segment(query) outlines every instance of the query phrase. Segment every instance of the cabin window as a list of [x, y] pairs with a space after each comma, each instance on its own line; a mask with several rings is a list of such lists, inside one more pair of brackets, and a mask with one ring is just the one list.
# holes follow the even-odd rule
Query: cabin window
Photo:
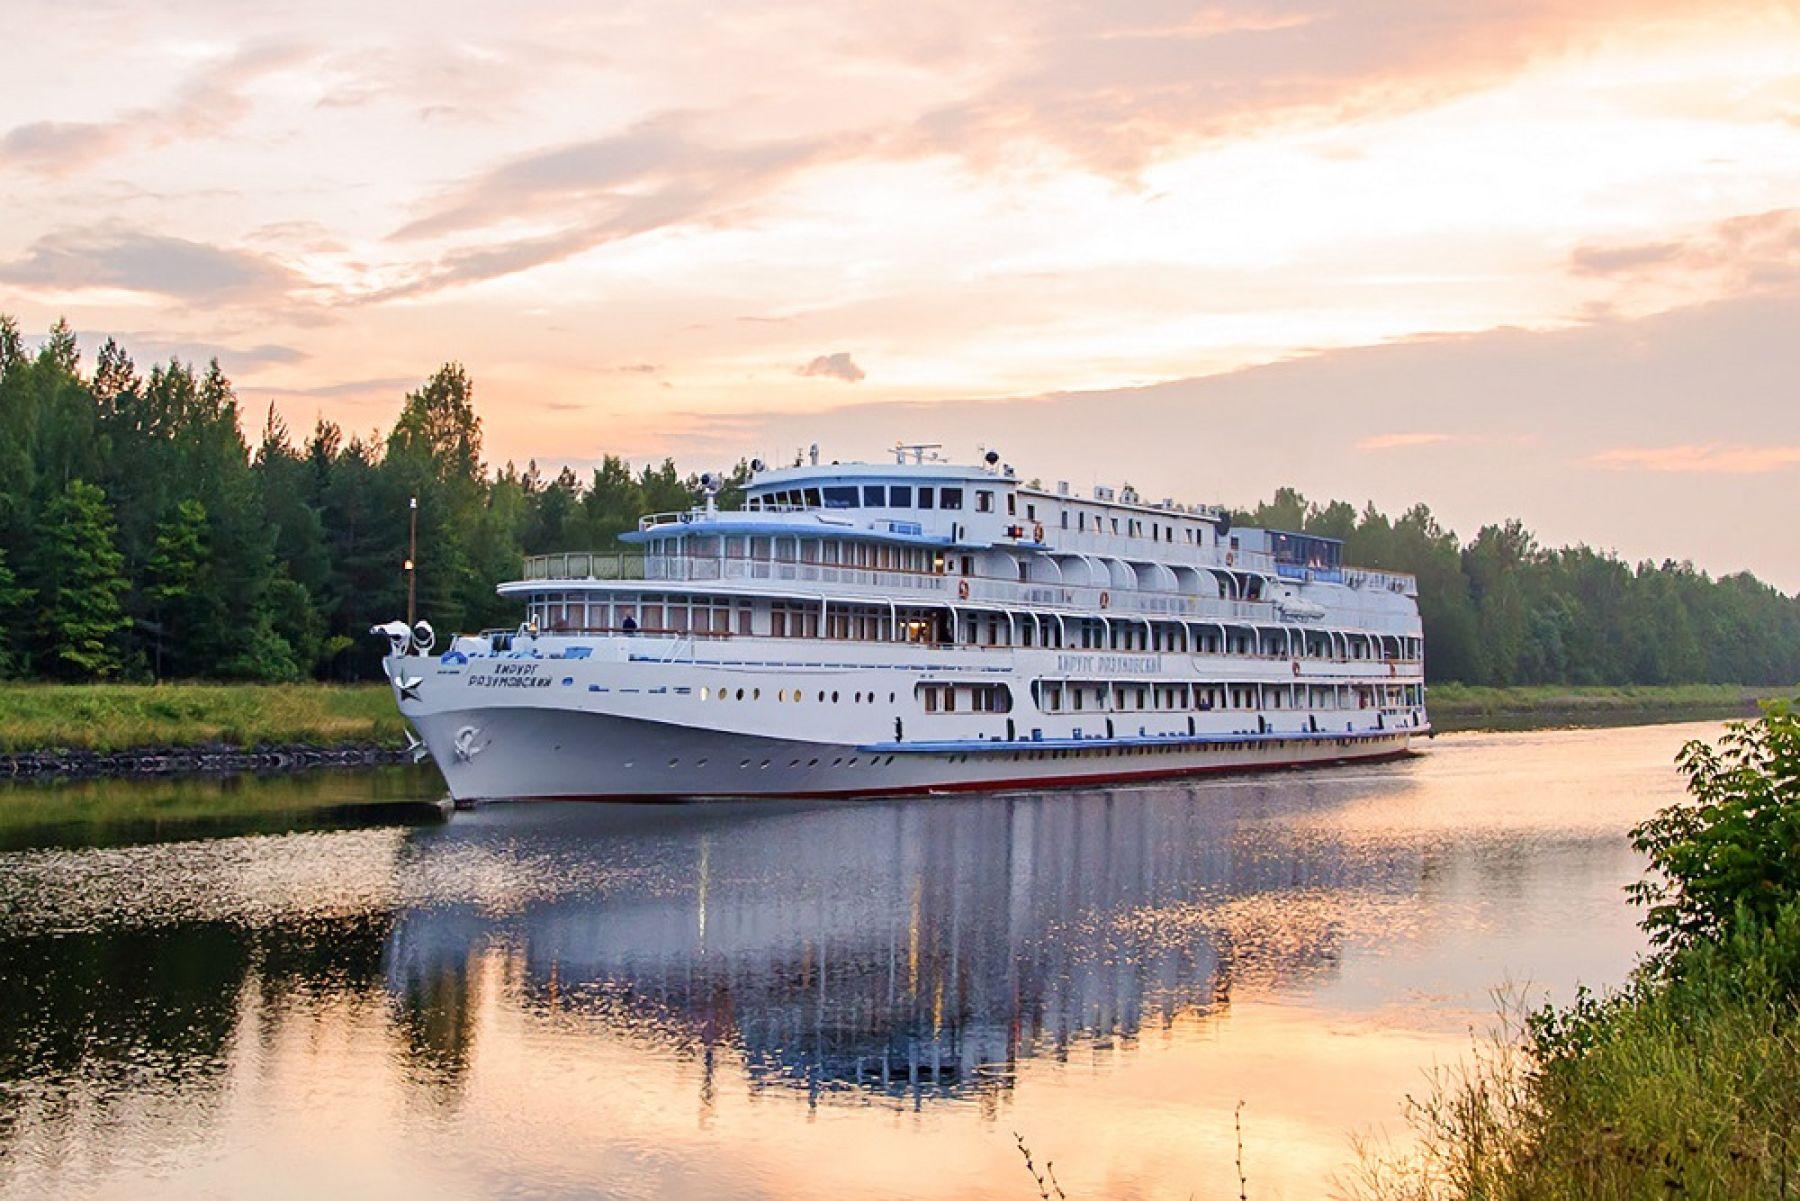
[[820, 488], [803, 488], [802, 495], [806, 506], [812, 508], [822, 507], [822, 500]]
[[918, 507], [923, 510], [929, 510], [934, 508], [934, 489], [930, 487], [919, 487], [918, 492]]
[[963, 506], [963, 490], [959, 488], [946, 488], [940, 489], [940, 508], [944, 510], [961, 510]]
[[1066, 510], [1061, 513], [1060, 525], [1062, 529], [1066, 530], [1070, 527], [1069, 514]]
[[897, 508], [912, 508], [912, 486], [896, 485], [891, 485], [888, 490], [890, 507]]
[[885, 488], [880, 485], [865, 485], [862, 489], [863, 503], [864, 507], [885, 507]]
[[976, 512], [991, 513], [993, 509], [994, 492], [987, 490], [977, 490], [976, 495]]
[[830, 509], [845, 509], [858, 507], [858, 492], [856, 486], [830, 486], [823, 489], [824, 507]]

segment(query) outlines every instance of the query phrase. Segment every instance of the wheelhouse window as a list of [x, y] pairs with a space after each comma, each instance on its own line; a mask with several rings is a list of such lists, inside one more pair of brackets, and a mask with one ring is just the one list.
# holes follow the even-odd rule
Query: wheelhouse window
[[881, 485], [864, 485], [862, 489], [864, 507], [886, 507], [885, 487]]
[[802, 489], [802, 495], [806, 506], [812, 508], [822, 507], [821, 490], [815, 487]]
[[893, 508], [911, 508], [913, 503], [913, 488], [908, 485], [891, 485], [888, 490], [889, 500], [889, 506]]
[[919, 487], [918, 492], [918, 507], [923, 510], [929, 510], [934, 508], [934, 489], [930, 487]]
[[993, 512], [994, 493], [989, 490], [977, 490], [976, 495], [976, 511], [983, 513]]
[[854, 486], [832, 486], [823, 488], [823, 497], [824, 507], [828, 509], [846, 509], [858, 507], [858, 489]]
[[944, 510], [961, 510], [963, 506], [963, 490], [959, 488], [946, 488], [939, 489], [940, 501], [940, 508]]

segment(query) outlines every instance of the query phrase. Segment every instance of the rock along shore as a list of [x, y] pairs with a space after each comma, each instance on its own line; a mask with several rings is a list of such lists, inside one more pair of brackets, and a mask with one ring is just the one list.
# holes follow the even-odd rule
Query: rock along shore
[[383, 766], [411, 762], [406, 749], [373, 745], [318, 746], [267, 746], [243, 747], [221, 744], [138, 748], [116, 751], [61, 749], [0, 753], [0, 778], [33, 779], [235, 774], [249, 772], [284, 772], [323, 768]]

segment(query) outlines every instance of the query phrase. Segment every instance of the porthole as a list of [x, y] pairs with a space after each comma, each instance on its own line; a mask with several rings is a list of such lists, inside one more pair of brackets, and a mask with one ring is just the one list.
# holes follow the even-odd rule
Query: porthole
[[851, 757], [848, 762], [848, 766], [855, 766], [860, 760], [856, 757]]
[[891, 691], [889, 699], [891, 703], [895, 702], [896, 698], [896, 693]]
[[818, 694], [818, 701], [823, 704], [825, 700], [825, 693], [822, 689]]
[[843, 764], [843, 760], [841, 757], [833, 760], [832, 767], [840, 766]]
[[668, 760], [668, 767], [673, 768], [677, 767], [680, 759], [673, 757]]
[[787, 699], [787, 693], [785, 689], [778, 691], [777, 699], [779, 703], [785, 703]]
[[807, 767], [816, 767], [819, 762], [819, 758], [813, 758], [808, 761]]
[[741, 687], [736, 690], [735, 699], [741, 701], [745, 699], [745, 690]]
[[839, 700], [839, 694], [836, 690], [831, 693], [831, 701], [833, 704], [837, 704]]
[[863, 694], [859, 691], [854, 694], [854, 703], [861, 703]]
[[790, 768], [799, 766], [800, 760], [797, 758], [790, 761]]
[[767, 769], [770, 765], [771, 761], [767, 759], [761, 761], [760, 768], [763, 769]]
[[748, 759], [744, 759], [740, 761], [740, 769], [748, 768], [751, 761]]
[[802, 694], [800, 690], [796, 689], [793, 693], [791, 698], [794, 703], [799, 703], [802, 699]]
[[698, 696], [701, 701], [709, 700], [709, 691], [706, 686], [702, 686], [699, 690]]
[[728, 699], [728, 693], [726, 689], [722, 688], [717, 692], [717, 700], [724, 701]]
[[760, 688], [756, 688], [752, 690], [752, 700], [760, 700]]

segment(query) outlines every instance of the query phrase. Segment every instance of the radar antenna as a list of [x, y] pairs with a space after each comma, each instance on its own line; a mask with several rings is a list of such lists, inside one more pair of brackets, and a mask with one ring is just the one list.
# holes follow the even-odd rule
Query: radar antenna
[[942, 449], [942, 444], [912, 444], [896, 443], [894, 450], [897, 464], [904, 465], [908, 454], [912, 454], [915, 465], [928, 461], [927, 452], [934, 452], [929, 455], [929, 461], [938, 462], [940, 457], [935, 452]]

